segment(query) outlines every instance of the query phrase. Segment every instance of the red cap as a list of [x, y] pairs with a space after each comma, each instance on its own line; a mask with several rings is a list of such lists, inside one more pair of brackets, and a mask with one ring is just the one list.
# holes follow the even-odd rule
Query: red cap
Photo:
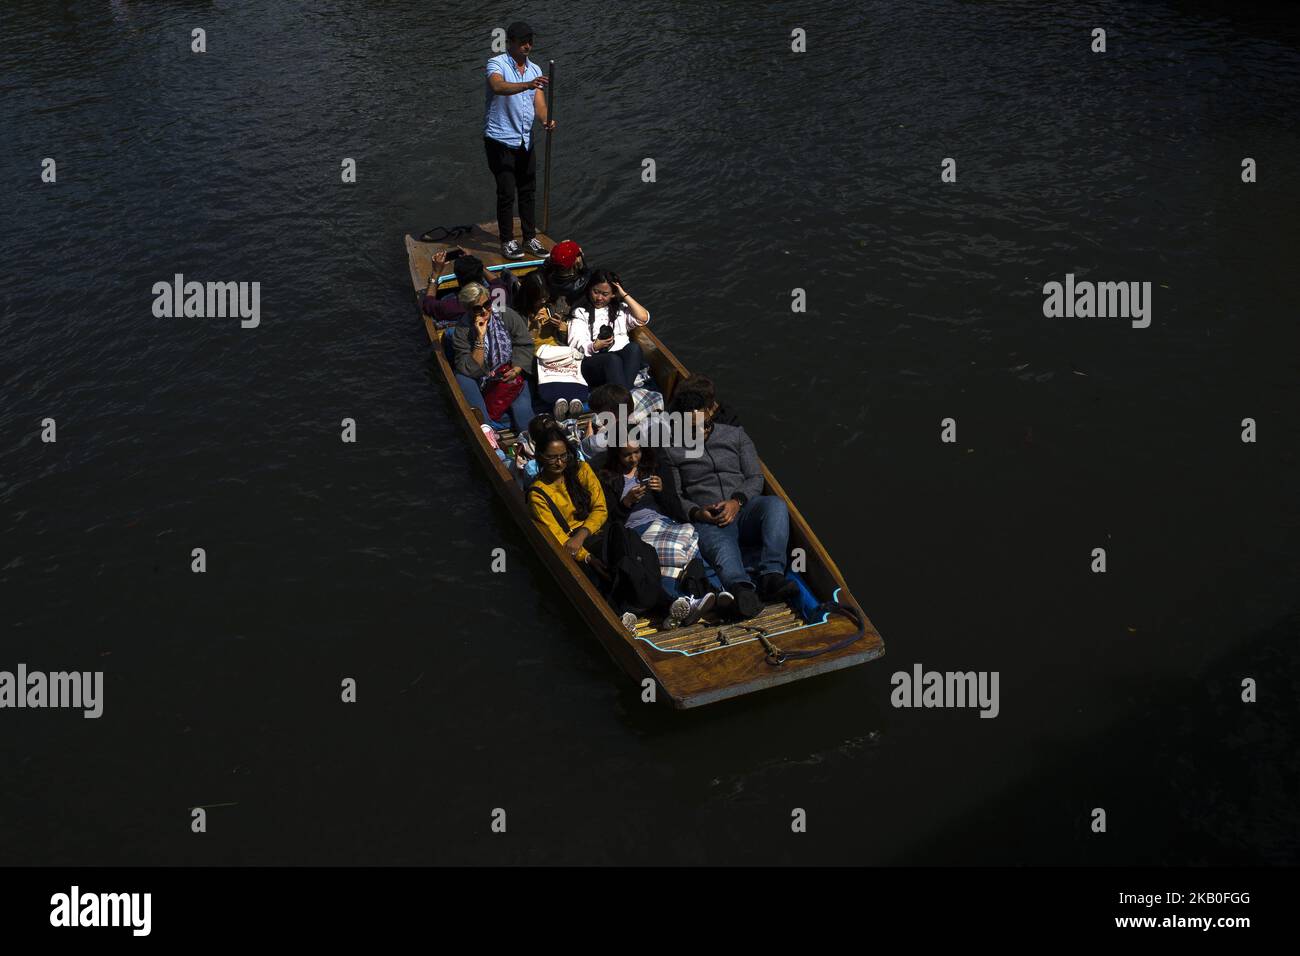
[[563, 268], [569, 268], [573, 266], [582, 252], [577, 243], [571, 240], [566, 240], [559, 243], [552, 248], [549, 257], [555, 264]]

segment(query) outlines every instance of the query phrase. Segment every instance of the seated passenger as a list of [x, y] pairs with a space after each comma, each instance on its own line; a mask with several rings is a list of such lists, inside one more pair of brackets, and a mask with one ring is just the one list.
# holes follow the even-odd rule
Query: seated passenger
[[[436, 294], [436, 281], [444, 273], [449, 251], [440, 251], [432, 256], [432, 271], [421, 303], [423, 312], [432, 318], [438, 328], [445, 328], [458, 322], [464, 314], [464, 308], [459, 303], [457, 291], [451, 291], [438, 298]], [[495, 294], [495, 290], [500, 289], [509, 299], [516, 280], [510, 270], [501, 270], [491, 276], [477, 257], [465, 254], [463, 249], [456, 247], [461, 256], [454, 259], [453, 270], [459, 290], [472, 281], [489, 288], [489, 294]]]
[[543, 406], [553, 406], [556, 418], [562, 420], [579, 416], [591, 391], [580, 373], [581, 354], [567, 345], [568, 322], [555, 311], [544, 278], [536, 271], [525, 276], [518, 286], [513, 306], [527, 322], [534, 344], [537, 362], [536, 377], [538, 398]]
[[[756, 449], [742, 427], [712, 422], [707, 410], [716, 405], [712, 390], [696, 386], [675, 403], [681, 412], [692, 415], [703, 434], [703, 450], [689, 448], [684, 441], [676, 441], [664, 450], [675, 489], [687, 518], [695, 524], [704, 557], [715, 570], [725, 590], [718, 597], [719, 609], [726, 613], [734, 609], [740, 618], [752, 618], [762, 611], [762, 601], [784, 601], [798, 596], [798, 586], [785, 577], [789, 528], [788, 508], [781, 497], [762, 494], [764, 480]], [[741, 547], [760, 547], [756, 566], [757, 588], [746, 569]]]
[[673, 396], [671, 411], [682, 413], [684, 404], [690, 404], [693, 409], [700, 406], [691, 404], [695, 400], [687, 398], [697, 392], [706, 396], [705, 412], [707, 417], [716, 424], [741, 425], [739, 417], [730, 407], [716, 401], [714, 386], [711, 380], [701, 375], [692, 375], [680, 382]]
[[517, 390], [508, 405], [510, 419], [516, 433], [525, 430], [533, 416], [531, 396], [521, 376], [524, 368], [531, 367], [534, 358], [532, 339], [525, 322], [513, 309], [505, 306], [499, 314], [493, 311], [488, 289], [472, 281], [458, 291], [458, 299], [465, 312], [458, 324], [443, 334], [452, 336], [453, 366], [455, 377], [469, 403], [481, 412], [484, 423], [492, 423], [488, 405], [489, 397], [496, 403], [499, 399], [485, 395], [485, 390], [503, 389], [506, 396]]
[[557, 312], [566, 317], [577, 299], [584, 293], [590, 274], [580, 247], [573, 240], [565, 240], [554, 246], [539, 270], [547, 284], [548, 292]]
[[530, 423], [526, 432], [520, 434], [514, 448], [514, 470], [521, 486], [525, 488], [535, 480], [540, 470], [537, 458], [537, 450], [546, 440], [547, 433], [554, 430], [565, 432], [563, 427], [550, 412], [543, 412], [536, 415]]
[[603, 489], [593, 470], [586, 463], [579, 461], [564, 433], [557, 427], [547, 429], [537, 449], [537, 458], [540, 468], [537, 479], [528, 489], [527, 498], [534, 521], [547, 530], [562, 544], [570, 557], [600, 573], [606, 570], [598, 557], [584, 546], [604, 528], [608, 514]]
[[[592, 468], [577, 458], [576, 450], [560, 427], [547, 428], [537, 447], [537, 459], [540, 465], [539, 475], [527, 491], [528, 504], [535, 522], [563, 544], [565, 551], [581, 566], [591, 581], [599, 587], [609, 579], [609, 571], [595, 551], [602, 549], [607, 512], [603, 489]], [[628, 610], [622, 614], [622, 624], [634, 636], [638, 615]]]
[[593, 416], [586, 425], [586, 435], [581, 440], [580, 449], [586, 459], [598, 465], [606, 450], [620, 440], [619, 435], [607, 433], [608, 419], [602, 416], [607, 412], [616, 422], [625, 421], [630, 435], [635, 430], [640, 435], [639, 442], [643, 445], [665, 445], [666, 439], [650, 436], [662, 434], [666, 426], [660, 416], [662, 409], [662, 396], [657, 392], [642, 388], [630, 390], [618, 385], [606, 384], [591, 390], [590, 407]]
[[582, 374], [591, 386], [609, 383], [631, 389], [644, 362], [641, 347], [629, 337], [631, 329], [649, 324], [649, 312], [627, 293], [621, 285], [616, 274], [603, 270], [594, 270], [582, 298], [574, 307], [569, 321], [568, 344], [579, 349], [587, 356], [582, 363]]
[[632, 397], [629, 390], [619, 385], [605, 384], [597, 387], [591, 391], [589, 405], [593, 417], [587, 424], [587, 435], [580, 441], [580, 450], [586, 459], [600, 465], [601, 460], [611, 444], [612, 436], [617, 444], [617, 435], [611, 436], [604, 427], [609, 424], [605, 414], [613, 415], [617, 421], [621, 409], [631, 425], [630, 419], [632, 404]]
[[613, 520], [636, 532], [644, 542], [655, 549], [659, 560], [662, 590], [672, 603], [662, 629], [693, 624], [714, 605], [715, 595], [709, 586], [722, 590], [716, 575], [700, 560], [698, 536], [692, 524], [681, 522], [682, 510], [665, 469], [658, 464], [653, 448], [642, 448], [633, 441], [624, 446], [611, 449], [599, 473]]

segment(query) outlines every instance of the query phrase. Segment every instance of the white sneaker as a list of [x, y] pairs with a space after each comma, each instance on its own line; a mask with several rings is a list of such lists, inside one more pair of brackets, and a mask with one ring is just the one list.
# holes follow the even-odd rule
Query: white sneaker
[[624, 626], [631, 636], [636, 636], [638, 618], [636, 614], [630, 611], [624, 613], [621, 619]]
[[689, 615], [692, 605], [691, 599], [683, 596], [677, 598], [672, 602], [668, 616], [664, 623], [664, 629], [673, 629], [682, 625]]
[[564, 422], [566, 418], [573, 417], [568, 414], [570, 405], [569, 401], [565, 399], [558, 399], [555, 404], [553, 409], [555, 419], [559, 422]]
[[524, 254], [518, 241], [512, 239], [502, 245], [502, 256], [507, 259], [516, 260], [524, 258]]
[[576, 419], [582, 415], [584, 410], [584, 406], [582, 401], [577, 399], [570, 399], [568, 405], [568, 417]]
[[710, 592], [700, 597], [691, 599], [687, 613], [682, 622], [682, 626], [688, 626], [695, 623], [714, 606], [716, 599], [714, 593]]

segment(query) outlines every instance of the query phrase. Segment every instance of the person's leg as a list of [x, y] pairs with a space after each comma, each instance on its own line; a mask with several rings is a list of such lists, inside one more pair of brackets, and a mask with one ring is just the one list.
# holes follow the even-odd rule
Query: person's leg
[[513, 209], [516, 186], [514, 167], [510, 148], [486, 136], [484, 141], [489, 167], [495, 178], [497, 197], [497, 218], [501, 243], [503, 244], [513, 239]]
[[553, 382], [538, 385], [538, 393], [543, 408], [554, 405], [557, 400], [562, 398], [568, 400], [575, 399], [585, 403], [589, 397], [589, 387], [573, 382]]
[[661, 586], [663, 591], [670, 601], [674, 600], [683, 595], [678, 578], [663, 575], [661, 578]]
[[787, 551], [789, 532], [789, 517], [787, 505], [783, 499], [774, 495], [761, 495], [747, 501], [734, 523], [739, 529], [739, 545], [762, 545], [755, 573], [760, 576], [773, 573], [784, 574], [787, 562]]
[[614, 353], [602, 352], [582, 359], [581, 368], [582, 376], [591, 388], [605, 383], [623, 384], [617, 380], [621, 375], [621, 364]]
[[527, 151], [522, 148], [515, 150], [515, 176], [517, 184], [519, 214], [522, 240], [525, 244], [536, 235], [535, 216], [535, 183], [536, 179], [535, 150], [535, 138]]
[[508, 413], [517, 435], [526, 431], [529, 423], [534, 416], [533, 400], [528, 388], [524, 387], [510, 405]]
[[723, 587], [729, 590], [736, 585], [753, 586], [745, 569], [740, 551], [738, 522], [722, 527], [702, 522], [696, 525], [701, 551]]
[[456, 372], [455, 378], [469, 404], [480, 411], [484, 423], [490, 424], [491, 420], [488, 415], [486, 405], [478, 384], [475, 380]]
[[621, 372], [625, 380], [626, 386], [630, 391], [640, 370], [644, 364], [643, 352], [639, 344], [630, 340], [626, 346], [614, 353], [619, 360]]

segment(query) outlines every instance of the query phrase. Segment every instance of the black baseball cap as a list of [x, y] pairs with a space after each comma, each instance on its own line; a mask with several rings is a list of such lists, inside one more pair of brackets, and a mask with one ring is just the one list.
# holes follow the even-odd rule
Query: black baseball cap
[[511, 39], [520, 40], [533, 38], [534, 34], [533, 28], [527, 23], [522, 21], [516, 21], [508, 26], [506, 32], [507, 39]]

